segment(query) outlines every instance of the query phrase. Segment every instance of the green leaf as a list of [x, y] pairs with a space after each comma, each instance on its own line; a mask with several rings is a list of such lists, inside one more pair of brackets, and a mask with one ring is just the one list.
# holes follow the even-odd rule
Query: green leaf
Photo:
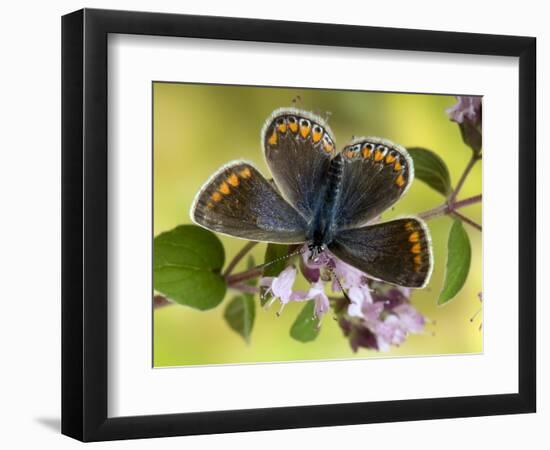
[[231, 328], [244, 338], [247, 343], [249, 343], [255, 317], [255, 307], [254, 296], [251, 294], [243, 294], [233, 298], [229, 304], [226, 307], [224, 314], [224, 318]]
[[182, 225], [156, 236], [154, 240], [154, 289], [177, 303], [202, 310], [214, 308], [223, 300], [226, 290], [226, 284], [220, 273], [223, 266], [225, 257], [222, 243], [214, 233], [194, 225]]
[[[224, 317], [229, 326], [240, 335], [243, 337], [246, 343], [250, 343], [250, 337], [255, 317], [255, 309], [254, 294], [248, 293], [244, 293], [244, 294], [234, 297], [229, 304], [225, 307]], [[247, 263], [247, 268], [249, 269], [255, 267], [255, 262], [253, 256], [249, 255]], [[257, 283], [257, 279], [251, 279], [245, 283], [251, 286], [255, 286]]]
[[318, 335], [320, 330], [319, 327], [319, 321], [315, 316], [314, 308], [315, 304], [314, 300], [309, 300], [306, 304], [294, 322], [290, 330], [291, 337], [301, 342], [306, 342], [313, 341]]
[[408, 151], [414, 162], [414, 166], [415, 178], [419, 179], [427, 184], [432, 188], [447, 197], [452, 191], [450, 176], [447, 166], [443, 160], [434, 152], [430, 150], [416, 147], [408, 150]]
[[[266, 250], [264, 259], [264, 263], [272, 263], [265, 267], [263, 271], [263, 277], [275, 277], [279, 275], [284, 269], [286, 265], [287, 261], [284, 257], [288, 254], [289, 246], [287, 245], [268, 243]], [[268, 300], [265, 295], [260, 295], [260, 302], [263, 307]], [[272, 262], [278, 259], [281, 259], [273, 264]], [[266, 290], [263, 287], [262, 290]]]
[[439, 305], [445, 304], [457, 295], [464, 285], [468, 275], [471, 259], [471, 247], [468, 235], [463, 226], [460, 220], [456, 219], [452, 224], [448, 240], [448, 250], [446, 272], [444, 286], [440, 294], [438, 301]]

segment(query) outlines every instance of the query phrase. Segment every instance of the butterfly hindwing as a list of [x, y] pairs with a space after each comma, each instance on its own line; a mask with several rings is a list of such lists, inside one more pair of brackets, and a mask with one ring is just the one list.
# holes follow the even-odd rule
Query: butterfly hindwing
[[320, 200], [319, 189], [322, 184], [332, 157], [335, 153], [335, 146], [331, 132], [328, 127], [320, 117], [307, 112], [291, 108], [275, 110], [267, 121], [262, 131], [262, 143], [265, 157], [275, 182], [283, 197], [309, 221], [312, 217], [314, 211]]
[[306, 223], [299, 213], [290, 206], [264, 177], [261, 173], [250, 164], [242, 161], [236, 161], [223, 167], [208, 180], [197, 195], [191, 209], [191, 217], [194, 222], [213, 231], [248, 240], [282, 243], [301, 243], [305, 241], [305, 235]]
[[341, 229], [357, 228], [365, 225], [395, 203], [407, 190], [413, 181], [414, 175], [412, 160], [404, 148], [389, 141], [371, 136], [370, 138], [356, 138], [348, 145], [344, 147], [341, 153], [344, 164], [340, 198], [336, 215], [337, 219], [336, 228]]
[[433, 260], [429, 233], [426, 226], [421, 220], [414, 218], [404, 218], [359, 228], [340, 231], [328, 248], [339, 258], [376, 279], [406, 287], [417, 288], [424, 287], [428, 282], [431, 275]]

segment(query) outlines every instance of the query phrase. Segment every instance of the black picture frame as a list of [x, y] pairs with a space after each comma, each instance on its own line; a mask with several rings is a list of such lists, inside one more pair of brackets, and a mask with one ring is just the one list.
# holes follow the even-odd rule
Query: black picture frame
[[[341, 425], [536, 412], [536, 223], [536, 38], [525, 37], [264, 20], [85, 9], [62, 17], [62, 433], [83, 441], [91, 441]], [[107, 414], [108, 387], [107, 326], [108, 211], [107, 152], [107, 38], [109, 33], [248, 41], [488, 55], [514, 56], [519, 58], [519, 140], [518, 145], [519, 157], [519, 289], [518, 295], [519, 359], [519, 380], [518, 393], [490, 395], [255, 409], [109, 418]]]

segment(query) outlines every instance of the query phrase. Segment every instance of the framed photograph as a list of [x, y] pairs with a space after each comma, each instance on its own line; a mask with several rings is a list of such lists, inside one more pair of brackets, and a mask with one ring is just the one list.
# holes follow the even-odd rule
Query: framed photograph
[[91, 441], [535, 412], [536, 390], [536, 278], [535, 38], [323, 24], [85, 9], [62, 17], [62, 174], [63, 178], [62, 433], [83, 441]]

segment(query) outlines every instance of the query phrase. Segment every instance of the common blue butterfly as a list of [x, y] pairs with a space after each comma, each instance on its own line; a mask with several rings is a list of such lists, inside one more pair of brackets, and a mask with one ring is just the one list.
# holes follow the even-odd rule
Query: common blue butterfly
[[406, 149], [387, 140], [375, 137], [355, 138], [338, 153], [331, 130], [322, 118], [314, 114], [293, 108], [276, 109], [267, 120], [261, 132], [261, 142], [265, 158], [274, 180], [269, 182], [251, 163], [244, 161], [233, 161], [219, 169], [202, 187], [195, 198], [190, 214], [195, 223], [213, 231], [248, 240], [287, 244], [307, 243], [313, 258], [327, 249], [345, 262], [361, 270], [373, 278], [401, 286], [417, 288], [424, 287], [430, 279], [433, 263], [430, 236], [427, 226], [418, 218], [410, 217], [379, 223], [371, 223], [406, 193], [414, 178], [413, 162]]

